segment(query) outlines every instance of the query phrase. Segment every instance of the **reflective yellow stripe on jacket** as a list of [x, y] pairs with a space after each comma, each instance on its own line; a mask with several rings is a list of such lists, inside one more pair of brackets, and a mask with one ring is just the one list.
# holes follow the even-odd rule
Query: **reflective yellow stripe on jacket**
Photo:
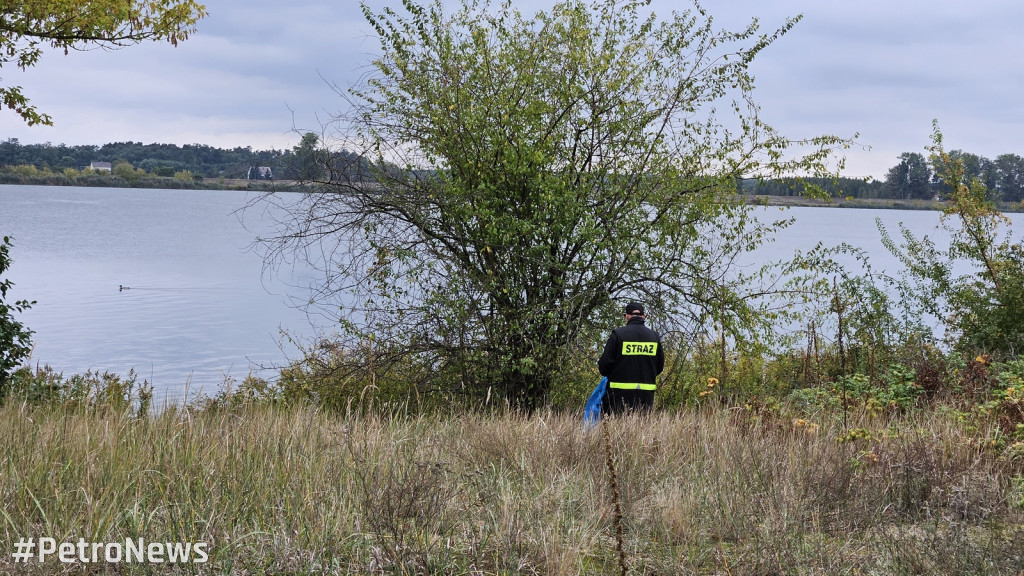
[[652, 391], [656, 390], [656, 384], [636, 383], [627, 383], [609, 382], [608, 386], [611, 388], [620, 389], [635, 389], [648, 391]]

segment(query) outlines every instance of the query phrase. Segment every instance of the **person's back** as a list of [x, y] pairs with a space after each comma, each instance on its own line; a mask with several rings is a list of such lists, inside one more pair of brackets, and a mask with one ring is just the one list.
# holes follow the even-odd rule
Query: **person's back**
[[649, 411], [653, 406], [657, 375], [664, 369], [664, 352], [659, 334], [645, 325], [646, 316], [642, 305], [632, 302], [625, 307], [626, 324], [613, 330], [609, 337], [598, 363], [599, 372], [608, 378], [608, 388], [603, 401], [602, 411], [616, 415], [626, 410]]

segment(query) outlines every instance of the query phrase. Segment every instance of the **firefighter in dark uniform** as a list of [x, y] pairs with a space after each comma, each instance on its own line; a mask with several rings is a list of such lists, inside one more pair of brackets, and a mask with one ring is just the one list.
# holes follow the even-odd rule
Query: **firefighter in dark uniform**
[[625, 325], [614, 329], [610, 335], [598, 363], [600, 375], [608, 377], [608, 387], [603, 399], [602, 412], [609, 414], [620, 414], [627, 410], [649, 412], [653, 407], [656, 378], [664, 369], [664, 353], [659, 333], [645, 326], [646, 315], [643, 306], [631, 301], [625, 308]]

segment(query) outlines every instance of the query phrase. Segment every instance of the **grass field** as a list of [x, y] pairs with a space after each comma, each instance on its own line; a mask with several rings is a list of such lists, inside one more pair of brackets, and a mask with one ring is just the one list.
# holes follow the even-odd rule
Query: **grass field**
[[[938, 410], [885, 419], [862, 417], [847, 422], [794, 418], [748, 407], [607, 420], [596, 429], [584, 432], [578, 415], [488, 416], [336, 415], [308, 408], [169, 409], [154, 415], [54, 406], [32, 407], [11, 402], [0, 409], [1, 574], [109, 573], [298, 574], [673, 574], [1024, 574], [1024, 455], [988, 449], [988, 425], [965, 423]], [[59, 542], [112, 543], [140, 537], [149, 542], [205, 542], [209, 556], [205, 563], [171, 564], [112, 562], [63, 564], [56, 558], [14, 563], [15, 542], [49, 536]]]

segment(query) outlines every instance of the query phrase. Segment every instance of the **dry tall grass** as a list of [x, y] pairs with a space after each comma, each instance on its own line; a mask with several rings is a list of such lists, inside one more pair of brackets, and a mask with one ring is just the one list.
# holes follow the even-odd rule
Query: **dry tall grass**
[[[66, 541], [115, 542], [140, 536], [152, 541], [209, 542], [210, 562], [176, 567], [179, 572], [230, 574], [618, 574], [620, 569], [603, 435], [599, 430], [583, 431], [578, 415], [343, 417], [307, 408], [255, 407], [221, 411], [168, 410], [151, 417], [73, 409], [9, 405], [0, 408], [1, 573], [59, 574], [69, 569], [58, 562], [14, 564], [10, 554], [19, 538], [47, 536]], [[617, 478], [623, 525], [623, 549], [629, 574], [1024, 574], [1024, 510], [1017, 501], [1023, 462], [984, 448], [985, 427], [967, 427], [936, 412], [886, 422], [862, 420], [840, 430], [839, 424], [787, 419], [740, 409], [606, 420]], [[168, 565], [120, 563], [72, 567], [90, 573], [164, 573]]]

